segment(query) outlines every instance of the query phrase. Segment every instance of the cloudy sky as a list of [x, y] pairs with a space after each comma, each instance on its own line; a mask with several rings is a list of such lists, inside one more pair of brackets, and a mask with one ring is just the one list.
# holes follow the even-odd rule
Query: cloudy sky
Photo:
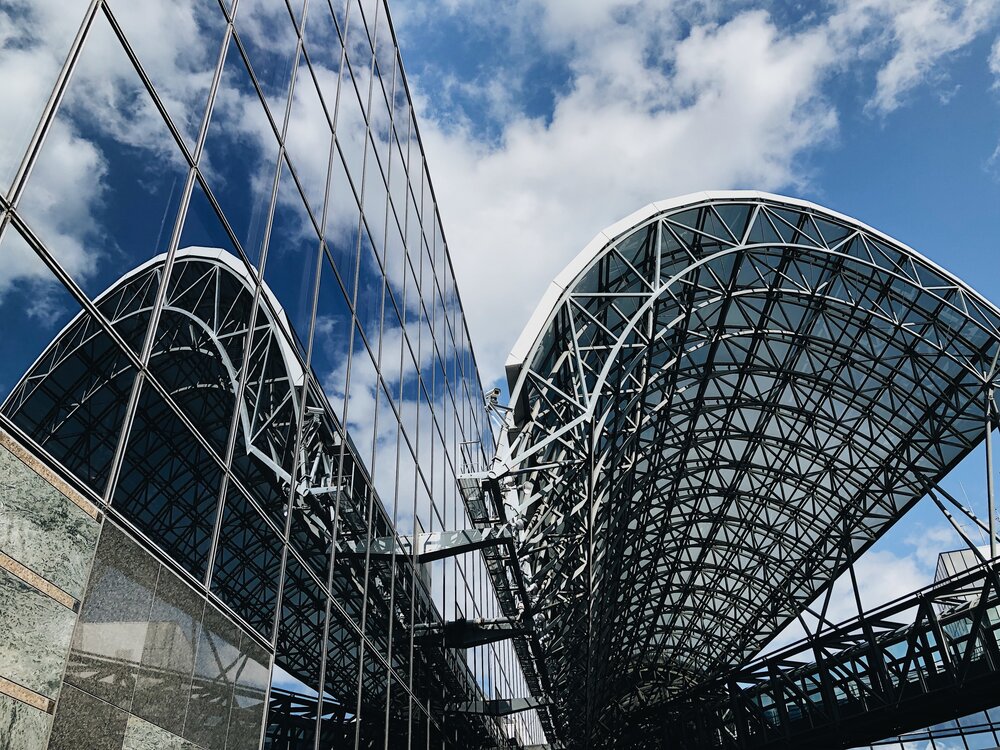
[[[993, 0], [830, 0], [823, 2], [564, 0], [396, 0], [391, 7], [443, 222], [484, 381], [499, 378], [508, 351], [550, 280], [600, 229], [651, 201], [704, 189], [757, 188], [810, 199], [857, 218], [905, 242], [968, 281], [989, 298], [1000, 301], [1000, 5]], [[928, 583], [938, 550], [959, 545], [936, 508], [921, 506], [893, 530], [863, 562], [867, 605]], [[983, 455], [973, 456], [944, 483], [958, 497], [981, 509], [985, 501]]]
[[[966, 278], [976, 279], [995, 256], [990, 232], [1000, 219], [1000, 164], [995, 154], [1000, 136], [1000, 7], [992, 0], [836, 0], [824, 3], [574, 0], [510, 0], [490, 4], [465, 0], [396, 0], [394, 17], [432, 176], [484, 377], [495, 377], [513, 341], [550, 279], [598, 230], [651, 201], [703, 189], [759, 188], [808, 198], [861, 219], [901, 239]], [[980, 280], [981, 291], [995, 299], [989, 278]]]

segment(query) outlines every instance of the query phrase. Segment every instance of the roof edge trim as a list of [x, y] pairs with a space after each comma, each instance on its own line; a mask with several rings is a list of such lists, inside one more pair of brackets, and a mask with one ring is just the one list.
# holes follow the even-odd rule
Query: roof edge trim
[[515, 343], [505, 363], [505, 369], [509, 388], [513, 388], [519, 373], [543, 333], [556, 310], [563, 294], [579, 276], [608, 246], [639, 225], [665, 212], [708, 201], [731, 200], [767, 201], [781, 203], [818, 212], [856, 226], [905, 250], [931, 267], [945, 278], [953, 280], [957, 286], [973, 291], [969, 286], [951, 273], [906, 244], [852, 217], [806, 200], [758, 190], [712, 190], [695, 192], [651, 203], [601, 230], [564, 268], [549, 285]]

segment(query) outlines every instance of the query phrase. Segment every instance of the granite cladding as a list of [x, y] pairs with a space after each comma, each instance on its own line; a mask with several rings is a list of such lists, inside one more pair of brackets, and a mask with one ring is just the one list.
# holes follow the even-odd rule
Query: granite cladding
[[[45, 701], [27, 690], [54, 701], [60, 696], [64, 669], [77, 616], [72, 606], [82, 598], [101, 523], [43, 475], [47, 469], [40, 463], [34, 468], [4, 445], [0, 445], [0, 554], [0, 665], [0, 677], [7, 681], [6, 693], [0, 693], [0, 750], [32, 750], [45, 746], [54, 717], [39, 708]], [[12, 439], [4, 433], [4, 442]]]
[[259, 747], [270, 668], [270, 654], [179, 576], [161, 564], [114, 524], [105, 522], [72, 645], [65, 683], [74, 686], [70, 707], [80, 691], [100, 705], [100, 712], [115, 719], [104, 722], [110, 734], [91, 738], [88, 714], [69, 710], [64, 723], [61, 705], [57, 710], [55, 737], [80, 735], [99, 748], [204, 748], [208, 750], [255, 750]]
[[124, 533], [110, 523], [105, 523], [99, 544], [88, 587], [74, 635], [65, 680], [76, 687], [125, 710], [130, 709], [148, 628], [153, 595], [160, 569], [159, 564]]
[[199, 746], [133, 715], [129, 717], [121, 750], [198, 750]]
[[4, 553], [77, 599], [81, 598], [97, 540], [100, 525], [59, 490], [30, 468], [6, 448], [0, 445], [0, 552]]
[[[114, 524], [95, 519], [44, 476], [0, 444], [0, 552], [14, 561], [9, 570], [0, 566], [0, 677], [55, 701], [54, 716], [0, 691], [0, 750], [33, 750], [47, 746], [55, 750], [254, 750], [260, 746], [271, 660], [269, 652], [189, 585]], [[61, 591], [40, 591], [50, 584]], [[79, 600], [77, 611], [67, 605]]]
[[0, 569], [0, 676], [50, 698], [57, 697], [76, 616], [74, 612], [5, 571]]
[[128, 716], [126, 712], [79, 689], [66, 685], [63, 689], [55, 716], [52, 732], [48, 746], [50, 750], [77, 750], [82, 747], [91, 750], [120, 750], [124, 739]]
[[50, 715], [0, 693], [0, 750], [33, 750], [44, 747], [45, 740], [52, 722]]

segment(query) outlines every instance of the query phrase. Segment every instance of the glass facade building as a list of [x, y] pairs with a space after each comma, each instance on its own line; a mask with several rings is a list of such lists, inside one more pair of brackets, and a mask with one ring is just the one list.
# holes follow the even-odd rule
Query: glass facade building
[[[471, 526], [458, 478], [492, 458], [493, 437], [387, 8], [380, 0], [37, 1], [0, 4], [0, 384], [4, 502], [0, 516], [0, 726], [10, 728], [0, 747], [413, 748], [519, 747], [545, 741], [534, 711], [503, 718], [451, 711], [456, 704], [529, 694], [511, 642], [448, 650], [436, 634], [445, 622], [502, 615], [484, 560], [476, 553], [421, 564], [396, 541], [391, 555], [371, 555], [372, 542]], [[50, 644], [14, 635], [53, 632]]]
[[[757, 653], [996, 427], [983, 385], [1000, 378], [1000, 309], [912, 249], [853, 219], [803, 201], [752, 191], [696, 194], [650, 205], [601, 233], [556, 280], [507, 361], [510, 408], [482, 388], [385, 0], [0, 0], [0, 749], [201, 750], [369, 748], [764, 747], [805, 737], [861, 746], [920, 723], [935, 725], [869, 746], [979, 749], [1000, 741], [997, 713], [966, 687], [1000, 685], [1000, 642], [992, 600], [951, 586], [971, 555], [943, 557], [939, 599], [924, 601], [906, 636], [868, 629], [864, 661], [842, 645], [849, 630], [815, 634], [807, 659], [754, 666]], [[834, 737], [872, 712], [860, 697], [896, 689], [907, 694], [909, 719]], [[944, 624], [927, 638], [936, 602], [947, 604]], [[988, 574], [1000, 602], [1000, 564], [992, 561]]]

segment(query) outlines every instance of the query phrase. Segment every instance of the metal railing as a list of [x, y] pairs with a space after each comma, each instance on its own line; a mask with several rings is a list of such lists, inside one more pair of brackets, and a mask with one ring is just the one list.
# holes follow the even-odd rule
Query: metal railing
[[733, 672], [724, 679], [687, 697], [663, 729], [670, 746], [736, 749], [765, 748], [850, 748], [946, 721], [1000, 704], [1000, 561], [991, 561], [873, 610], [760, 659]]

